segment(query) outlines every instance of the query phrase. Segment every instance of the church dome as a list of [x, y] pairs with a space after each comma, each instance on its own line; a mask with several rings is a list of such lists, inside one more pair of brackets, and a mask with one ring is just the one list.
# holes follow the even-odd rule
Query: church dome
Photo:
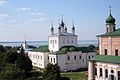
[[111, 14], [107, 17], [106, 22], [107, 23], [113, 23], [114, 25], [115, 21], [115, 19]]

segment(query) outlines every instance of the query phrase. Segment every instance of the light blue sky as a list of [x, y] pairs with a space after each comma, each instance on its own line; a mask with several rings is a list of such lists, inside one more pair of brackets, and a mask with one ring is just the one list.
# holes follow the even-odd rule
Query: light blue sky
[[96, 36], [98, 34], [104, 33], [105, 31], [105, 20], [106, 18], [109, 14], [109, 5], [113, 6], [112, 7], [112, 14], [116, 19], [116, 27], [119, 28], [120, 26], [120, 0], [0, 0], [0, 41], [19, 41], [24, 40], [24, 36], [26, 35], [27, 40], [47, 40], [50, 33], [51, 21], [53, 21], [53, 24], [57, 32], [58, 31], [57, 29], [59, 22], [60, 18], [61, 20], [61, 15], [63, 15], [65, 24], [69, 28], [68, 31], [71, 31], [72, 24], [72, 20], [74, 20], [74, 22], [76, 29], [76, 34], [78, 34], [78, 40], [95, 40], [97, 39]]

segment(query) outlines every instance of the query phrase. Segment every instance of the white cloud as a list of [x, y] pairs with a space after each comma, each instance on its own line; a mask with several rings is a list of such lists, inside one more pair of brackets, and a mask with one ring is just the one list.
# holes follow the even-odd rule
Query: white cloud
[[11, 16], [7, 15], [9, 14], [0, 13], [0, 20], [3, 20]]
[[45, 19], [43, 18], [39, 18], [37, 19], [32, 19], [29, 21], [35, 21], [33, 22], [42, 21]]
[[19, 8], [16, 10], [23, 11], [30, 11], [32, 9], [30, 8]]
[[39, 12], [32, 12], [29, 14], [34, 15], [44, 16], [46, 14]]
[[12, 23], [16, 23], [18, 21], [16, 20], [9, 20], [8, 22]]
[[6, 0], [0, 0], [0, 6], [4, 6], [7, 2]]

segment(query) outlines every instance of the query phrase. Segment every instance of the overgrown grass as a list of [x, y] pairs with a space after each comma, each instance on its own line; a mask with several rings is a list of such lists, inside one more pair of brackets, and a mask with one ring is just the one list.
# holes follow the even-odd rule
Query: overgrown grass
[[87, 71], [82, 71], [84, 72], [71, 72], [61, 73], [61, 76], [64, 77], [69, 77], [70, 79], [71, 80], [88, 80], [88, 78]]

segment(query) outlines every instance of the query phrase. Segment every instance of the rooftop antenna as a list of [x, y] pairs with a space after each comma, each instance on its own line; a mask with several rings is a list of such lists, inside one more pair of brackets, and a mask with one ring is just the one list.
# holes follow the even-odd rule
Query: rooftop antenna
[[109, 9], [110, 15], [111, 13], [111, 6], [110, 4]]
[[61, 15], [61, 19], [63, 22], [63, 15]]
[[53, 27], [53, 21], [51, 19], [51, 27]]
[[74, 20], [72, 20], [72, 24], [74, 27]]

